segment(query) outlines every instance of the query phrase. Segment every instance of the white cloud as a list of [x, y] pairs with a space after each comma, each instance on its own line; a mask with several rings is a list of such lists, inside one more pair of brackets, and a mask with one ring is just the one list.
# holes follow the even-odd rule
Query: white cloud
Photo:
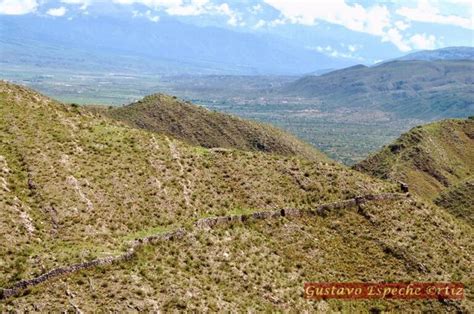
[[410, 26], [411, 25], [403, 21], [397, 21], [394, 23], [397, 28], [402, 31], [403, 31], [409, 28]]
[[267, 22], [261, 19], [254, 25], [255, 30], [256, 29], [261, 28], [265, 26], [266, 24], [267, 26]]
[[341, 25], [351, 30], [377, 35], [382, 35], [384, 32], [384, 28], [388, 27], [390, 23], [390, 12], [385, 6], [377, 5], [366, 8], [358, 4], [350, 5], [343, 0], [321, 0], [317, 1], [307, 0], [295, 0], [291, 1], [285, 0], [264, 0], [264, 2], [278, 10], [288, 19], [292, 22], [307, 25], [313, 25], [318, 21], [323, 21], [335, 24]]
[[[195, 16], [204, 14], [217, 15], [223, 15], [228, 17], [227, 24], [234, 26], [242, 26], [245, 24], [239, 14], [231, 9], [227, 3], [222, 3], [219, 5], [212, 4], [210, 0], [190, 0], [186, 1], [180, 0], [111, 0], [115, 3], [124, 5], [128, 5], [138, 3], [147, 6], [152, 9], [157, 10], [163, 9], [168, 15], [183, 16]], [[67, 0], [70, 1], [86, 1], [84, 0]]]
[[[402, 7], [396, 10], [396, 13], [412, 21], [431, 23], [450, 25], [456, 26], [468, 29], [474, 30], [474, 18], [472, 14], [472, 6], [473, 2], [471, 2], [471, 8], [467, 7], [466, 12], [469, 12], [469, 17], [464, 17], [456, 15], [443, 15], [440, 11], [440, 9], [427, 0], [419, 0], [416, 7]], [[468, 1], [460, 0], [450, 0], [453, 4], [457, 4], [466, 5]]]
[[204, 13], [205, 11], [203, 8], [194, 6], [179, 6], [175, 7], [171, 7], [167, 9], [166, 8], [166, 12], [170, 15], [185, 16], [196, 16]]
[[417, 34], [412, 36], [409, 40], [412, 45], [415, 49], [434, 49], [436, 46], [436, 37], [433, 35], [427, 35], [424, 33], [422, 34]]
[[199, 15], [204, 14], [206, 13], [209, 2], [208, 0], [192, 0], [189, 4], [185, 4], [181, 3], [178, 5], [172, 4], [174, 5], [169, 6], [166, 12], [171, 15], [188, 16], [195, 16]]
[[[132, 4], [137, 3], [142, 4], [151, 8], [158, 9], [164, 7], [168, 8], [173, 7], [177, 7], [182, 5], [182, 0], [113, 0], [114, 3], [125, 4]], [[75, 1], [77, 0], [73, 0], [71, 1]], [[76, 1], [80, 1], [82, 0], [78, 0]]]
[[215, 6], [216, 13], [220, 14], [225, 15], [229, 18], [227, 22], [229, 25], [234, 26], [240, 25], [243, 26], [244, 24], [239, 16], [234, 11], [230, 9], [229, 5], [226, 3], [222, 3], [222, 4], [216, 7]]
[[435, 35], [428, 35], [424, 33], [422, 34], [416, 34], [407, 39], [406, 40], [397, 28], [390, 28], [387, 32], [382, 39], [382, 42], [392, 42], [400, 51], [407, 52], [414, 49], [435, 49], [437, 42]]
[[67, 11], [68, 10], [64, 7], [60, 7], [56, 8], [52, 8], [47, 11], [47, 14], [53, 16], [59, 17], [64, 16]]
[[286, 23], [286, 20], [284, 19], [275, 19], [271, 21], [267, 24], [270, 26], [274, 27], [280, 25], [282, 25]]
[[[321, 21], [342, 26], [350, 30], [369, 34], [380, 37], [382, 42], [389, 42], [396, 46], [400, 51], [406, 52], [415, 49], [432, 49], [436, 47], [436, 36], [416, 33], [409, 38], [402, 32], [411, 27], [409, 21], [415, 20], [430, 19], [435, 23], [456, 24], [467, 28], [469, 19], [465, 19], [457, 16], [439, 16], [439, 10], [430, 6], [426, 6], [427, 0], [421, 0], [416, 10], [401, 8], [397, 10], [397, 14], [404, 16], [408, 21], [398, 20], [394, 21], [389, 9], [383, 5], [377, 4], [366, 7], [356, 3], [348, 3], [344, 0], [262, 0], [267, 4], [280, 11], [284, 22], [296, 23], [306, 25], [314, 25]], [[335, 56], [349, 57], [355, 50], [357, 46], [348, 46], [349, 53], [340, 53], [332, 48], [328, 51], [328, 47], [319, 47], [315, 50], [329, 52]], [[469, 0], [444, 0], [449, 1], [467, 3]], [[266, 24], [272, 26], [271, 21]]]
[[38, 4], [36, 0], [0, 0], [0, 14], [11, 15], [21, 15], [35, 12], [38, 6]]
[[159, 22], [160, 18], [161, 17], [157, 15], [153, 15], [151, 10], [148, 10], [144, 13], [142, 13], [138, 11], [134, 10], [132, 13], [134, 18], [139, 17], [144, 17], [153, 22]]
[[473, 4], [472, 0], [445, 0], [445, 2], [456, 4], [458, 4], [472, 6]]
[[61, 3], [77, 5], [80, 5], [80, 9], [82, 10], [86, 10], [91, 4], [93, 0], [61, 0]]
[[405, 52], [412, 50], [411, 46], [404, 40], [403, 36], [397, 28], [390, 28], [382, 37], [382, 42], [390, 42], [394, 44], [400, 51]]
[[185, 3], [181, 0], [113, 0], [114, 4], [115, 3], [126, 5], [135, 4], [135, 3], [142, 4], [148, 7], [156, 10], [160, 9], [164, 9], [167, 13], [171, 15], [188, 16], [198, 15], [202, 14], [206, 12], [206, 7], [209, 3], [209, 0], [192, 0]]
[[250, 10], [251, 13], [255, 15], [256, 15], [262, 12], [263, 10], [263, 8], [261, 4], [257, 4], [257, 5], [252, 6]]
[[145, 17], [146, 17], [151, 21], [156, 23], [157, 22], [161, 19], [160, 18], [158, 15], [153, 15], [151, 10], [147, 10], [145, 13]]
[[[393, 27], [389, 10], [384, 6], [376, 5], [366, 8], [358, 4], [350, 5], [343, 0], [321, 0], [317, 1], [305, 0], [295, 0], [291, 1], [285, 0], [263, 0], [268, 4], [279, 10], [284, 17], [289, 21], [293, 23], [298, 23], [306, 25], [313, 25], [320, 21], [326, 22], [343, 26], [349, 30], [366, 33], [381, 37], [382, 42], [392, 42], [400, 51], [407, 51], [411, 50], [410, 45], [404, 40], [403, 36], [397, 28]], [[404, 22], [398, 23], [398, 28], [407, 28], [408, 27]]]
[[[329, 45], [325, 46], [317, 46], [313, 48], [309, 47], [308, 48], [324, 54], [333, 57], [338, 58], [342, 58], [359, 60], [363, 60], [362, 58], [354, 55], [353, 54], [358, 48], [354, 45], [347, 45], [347, 47], [349, 51], [346, 52], [337, 50], [337, 49]], [[341, 44], [341, 46], [345, 47], [346, 45], [345, 44]]]
[[356, 45], [347, 45], [347, 47], [350, 52], [354, 52], [358, 50], [359, 47]]

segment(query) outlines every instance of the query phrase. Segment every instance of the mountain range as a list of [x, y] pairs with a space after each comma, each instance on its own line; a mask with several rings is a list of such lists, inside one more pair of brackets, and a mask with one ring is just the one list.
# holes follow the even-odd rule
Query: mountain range
[[295, 74], [306, 73], [308, 69], [337, 68], [349, 65], [353, 62], [330, 57], [318, 52], [293, 45], [288, 41], [277, 37], [238, 32], [221, 28], [196, 26], [182, 23], [176, 20], [163, 18], [158, 24], [146, 20], [104, 16], [96, 17], [83, 16], [71, 20], [49, 18], [33, 15], [23, 16], [1, 16], [0, 33], [2, 64], [9, 66], [39, 67], [44, 69], [59, 68], [76, 71], [150, 73], [155, 75], [194, 74]]
[[[158, 23], [145, 18], [132, 18], [123, 12], [109, 15], [105, 15], [95, 12], [95, 14], [56, 18], [39, 14], [13, 15], [1, 15], [0, 27], [1, 63], [3, 67], [13, 68], [20, 66], [26, 69], [38, 67], [49, 71], [56, 69], [110, 73], [110, 72], [152, 74], [161, 76], [187, 74], [201, 75], [206, 74], [251, 75], [302, 75], [306, 73], [323, 73], [331, 69], [338, 69], [354, 65], [362, 59], [339, 53], [332, 46], [321, 47], [322, 43], [307, 44], [276, 33], [251, 30], [239, 31], [235, 29], [190, 23], [185, 23], [169, 16], [161, 16]], [[427, 60], [472, 58], [472, 47], [460, 47], [455, 50], [448, 48], [434, 52], [421, 51], [401, 58], [403, 60]], [[388, 55], [401, 55], [392, 51], [393, 47], [388, 50]], [[367, 42], [369, 46], [375, 44], [372, 39]], [[328, 41], [327, 37], [313, 39]], [[386, 44], [377, 43], [381, 48]], [[348, 49], [345, 44], [341, 49]]]
[[393, 61], [370, 67], [359, 65], [335, 71], [319, 76], [307, 76], [288, 84], [279, 91], [283, 95], [322, 99], [324, 109], [334, 110], [346, 107], [369, 111], [380, 110], [386, 112], [391, 112], [402, 118], [437, 119], [451, 117], [465, 117], [474, 113], [474, 102], [472, 96], [474, 92], [474, 61], [468, 60], [451, 60], [425, 61], [414, 60], [410, 61]]
[[[87, 313], [91, 312], [136, 313], [224, 312], [303, 313], [474, 313], [474, 69], [472, 5], [469, 1], [325, 1], [243, 0], [0, 0], [0, 313]], [[306, 299], [306, 283], [371, 284], [453, 283], [464, 287], [462, 299], [447, 299], [448, 291], [429, 291], [433, 298], [397, 299], [393, 289], [377, 299], [345, 300], [336, 298]]]
[[425, 50], [411, 53], [396, 59], [399, 60], [418, 60], [425, 61], [448, 60], [474, 60], [474, 51], [473, 47], [448, 47], [432, 50]]

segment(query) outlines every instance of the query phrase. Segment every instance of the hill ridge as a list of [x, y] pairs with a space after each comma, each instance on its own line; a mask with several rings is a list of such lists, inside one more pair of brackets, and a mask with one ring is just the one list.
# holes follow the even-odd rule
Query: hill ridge
[[[456, 208], [462, 204], [449, 204], [448, 199], [462, 201], [460, 195], [468, 195], [472, 187], [469, 183], [474, 176], [474, 165], [473, 161], [474, 151], [474, 118], [466, 119], [448, 119], [431, 123], [413, 128], [409, 131], [403, 134], [396, 140], [357, 164], [353, 168], [380, 178], [395, 180], [400, 180], [409, 184], [412, 192], [430, 201], [436, 201], [438, 205], [444, 204], [443, 208], [448, 208], [455, 216], [469, 218], [461, 213], [469, 213], [469, 205], [465, 203], [466, 210], [457, 212]], [[445, 199], [439, 199], [440, 195], [444, 195]]]
[[267, 124], [243, 119], [233, 115], [212, 111], [208, 109], [163, 93], [157, 93], [146, 96], [141, 100], [121, 107], [109, 108], [97, 106], [89, 107], [92, 112], [97, 112], [105, 116], [125, 123], [133, 127], [168, 135], [191, 144], [211, 148], [230, 148], [248, 151], [260, 151], [288, 156], [296, 155], [312, 160], [329, 160], [324, 154], [309, 144], [284, 131]]

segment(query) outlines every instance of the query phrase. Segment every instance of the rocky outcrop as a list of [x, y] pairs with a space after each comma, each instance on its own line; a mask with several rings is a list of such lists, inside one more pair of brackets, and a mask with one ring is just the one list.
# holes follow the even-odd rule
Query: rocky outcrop
[[400, 181], [396, 181], [400, 184], [400, 188], [402, 192], [407, 193], [409, 192], [409, 187], [407, 183]]

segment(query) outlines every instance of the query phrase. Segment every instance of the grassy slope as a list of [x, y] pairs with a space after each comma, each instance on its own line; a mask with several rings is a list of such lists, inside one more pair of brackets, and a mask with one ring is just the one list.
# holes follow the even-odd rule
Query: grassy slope
[[[460, 183], [464, 180], [472, 180], [474, 173], [474, 120], [469, 118], [464, 120], [445, 120], [418, 127], [404, 134], [392, 144], [385, 147], [380, 151], [355, 166], [359, 170], [381, 178], [389, 178], [403, 181], [409, 184], [411, 191], [429, 200], [434, 200], [442, 192]], [[445, 207], [454, 209], [458, 205], [454, 197], [447, 197], [443, 203]], [[450, 198], [454, 203], [448, 204]]]
[[435, 199], [435, 203], [439, 206], [446, 208], [453, 214], [457, 217], [461, 218], [465, 220], [472, 225], [474, 225], [474, 177], [471, 177], [451, 187], [440, 193], [438, 197]]
[[194, 233], [183, 239], [145, 247], [130, 261], [80, 273], [36, 287], [25, 296], [8, 300], [4, 309], [37, 310], [60, 310], [77, 308], [87, 312], [98, 309], [114, 311], [169, 311], [173, 310], [214, 311], [256, 310], [261, 311], [306, 311], [323, 310], [360, 312], [383, 310], [400, 312], [413, 311], [425, 311], [444, 312], [455, 307], [436, 301], [334, 301], [307, 302], [302, 296], [304, 281], [350, 282], [355, 281], [384, 282], [389, 281], [462, 281], [467, 287], [466, 300], [459, 305], [466, 311], [472, 308], [472, 278], [469, 273], [473, 247], [469, 240], [473, 230], [436, 208], [431, 208], [411, 200], [371, 206], [364, 209], [372, 218], [368, 219], [353, 211], [334, 213], [325, 218], [281, 219], [269, 222], [258, 222], [248, 226], [214, 230], [209, 233]]
[[286, 207], [290, 206], [308, 208], [317, 204], [353, 197], [359, 194], [391, 190], [392, 187], [331, 162], [312, 162], [290, 157], [238, 151], [215, 152], [199, 147], [193, 147], [160, 135], [128, 127], [70, 106], [62, 105], [22, 87], [1, 83], [0, 111], [2, 175], [1, 203], [4, 213], [1, 217], [2, 242], [11, 244], [0, 248], [2, 256], [7, 256], [0, 270], [0, 285], [21, 278], [29, 277], [53, 266], [112, 252], [121, 246], [128, 237], [188, 223], [204, 216], [219, 215], [235, 211]]
[[[62, 105], [22, 87], [0, 83], [0, 206], [1, 248], [0, 287], [7, 286], [19, 279], [32, 277], [52, 268], [123, 251], [130, 239], [190, 224], [200, 217], [283, 207], [314, 208], [316, 204], [347, 198], [362, 194], [395, 190], [393, 186], [330, 162], [306, 161], [298, 158], [239, 151], [217, 152], [184, 144], [161, 135], [131, 128], [78, 108]], [[185, 307], [200, 309], [310, 309], [316, 307], [347, 308], [348, 302], [310, 303], [300, 298], [303, 282], [309, 280], [460, 280], [468, 286], [470, 297], [469, 263], [472, 259], [472, 229], [466, 224], [456, 222], [437, 208], [408, 199], [407, 201], [367, 206], [365, 216], [352, 211], [337, 213], [328, 217], [302, 221], [285, 219], [192, 236], [183, 240], [145, 248], [132, 261], [81, 273], [36, 287], [26, 296], [0, 302], [0, 310], [17, 309], [43, 310], [72, 309], [73, 305], [91, 312], [99, 307], [121, 310], [181, 309]], [[376, 306], [395, 309], [414, 306], [425, 309], [446, 309], [446, 305], [436, 301], [423, 303], [358, 303], [353, 306], [364, 309]], [[462, 305], [469, 308], [473, 305], [467, 299]]]
[[146, 97], [142, 100], [120, 108], [110, 108], [106, 110], [95, 107], [91, 110], [98, 110], [108, 116], [125, 122], [134, 127], [148, 130], [169, 135], [192, 144], [210, 148], [220, 147], [244, 150], [269, 152], [287, 156], [298, 155], [313, 160], [321, 160], [325, 157], [314, 148], [290, 135], [270, 126], [242, 119], [221, 113], [210, 111], [202, 107], [196, 106], [164, 94], [157, 94]]

